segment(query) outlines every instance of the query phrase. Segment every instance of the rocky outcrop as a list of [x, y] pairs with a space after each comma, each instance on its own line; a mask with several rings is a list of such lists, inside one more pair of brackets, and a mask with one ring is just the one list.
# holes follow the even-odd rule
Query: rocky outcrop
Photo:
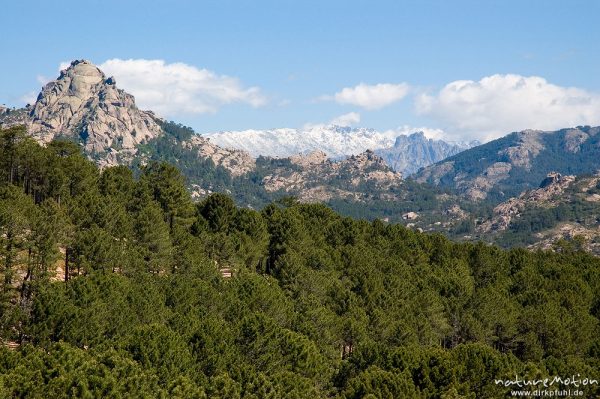
[[451, 206], [444, 210], [443, 214], [448, 217], [451, 218], [459, 220], [463, 220], [467, 218], [468, 217], [468, 213], [461, 208], [458, 204], [452, 204]]
[[578, 242], [582, 249], [595, 255], [600, 257], [600, 226], [583, 226], [579, 224], [566, 222], [560, 224], [551, 230], [536, 234], [537, 242], [528, 246], [530, 249], [553, 250], [557, 249], [557, 243], [562, 240], [566, 242]]
[[[161, 124], [161, 120], [150, 111], [143, 111], [137, 108], [134, 97], [118, 88], [115, 77], [108, 77], [97, 67], [85, 59], [72, 62], [68, 68], [62, 71], [57, 79], [45, 85], [33, 106], [18, 110], [1, 109], [0, 122], [5, 127], [17, 124], [25, 124], [30, 134], [40, 142], [45, 144], [58, 137], [73, 137], [82, 143], [84, 152], [102, 167], [128, 163], [137, 155], [139, 144], [148, 143], [164, 134]], [[254, 169], [256, 161], [245, 151], [225, 149], [213, 144], [210, 140], [198, 135], [193, 135], [190, 139], [179, 142], [183, 147], [195, 151], [199, 157], [211, 159], [215, 165], [223, 166], [234, 176], [239, 176]]]
[[98, 68], [85, 59], [72, 62], [68, 68], [62, 71], [57, 79], [44, 86], [29, 114], [30, 120], [28, 130], [40, 142], [46, 143], [59, 136], [77, 137], [81, 139], [86, 153], [99, 160], [101, 166], [113, 165], [130, 159], [136, 152], [136, 146], [160, 135], [162, 131], [153, 113], [148, 111], [142, 111], [137, 108], [133, 96], [117, 88], [115, 79], [107, 76]]
[[322, 151], [318, 150], [310, 153], [306, 155], [297, 154], [289, 157], [289, 160], [294, 164], [305, 168], [308, 167], [325, 163], [328, 158], [326, 153]]
[[224, 167], [235, 177], [240, 176], [249, 172], [255, 168], [255, 160], [247, 152], [239, 150], [222, 148], [210, 142], [210, 140], [200, 135], [195, 135], [181, 144], [186, 148], [196, 151], [199, 157], [204, 158], [210, 158], [215, 165]]
[[356, 200], [362, 200], [375, 192], [380, 193], [385, 193], [392, 187], [400, 185], [402, 180], [402, 175], [394, 171], [386, 165], [382, 158], [371, 151], [367, 151], [361, 154], [349, 157], [341, 161], [333, 161], [329, 159], [321, 152], [316, 152], [306, 155], [295, 155], [286, 159], [296, 167], [292, 168], [283, 166], [274, 168], [271, 173], [264, 177], [262, 182], [265, 188], [269, 192], [283, 191], [291, 195], [296, 195], [301, 201], [310, 202], [318, 202], [327, 201], [332, 198], [344, 198]]
[[557, 205], [551, 201], [556, 199], [560, 201], [560, 197], [571, 184], [576, 180], [574, 175], [564, 176], [556, 172], [551, 172], [542, 182], [539, 188], [537, 189], [522, 193], [518, 198], [512, 198], [496, 206], [493, 212], [493, 217], [489, 220], [484, 222], [477, 227], [477, 231], [484, 234], [504, 231], [509, 228], [511, 221], [519, 217], [522, 212], [527, 208], [536, 207], [551, 207]]

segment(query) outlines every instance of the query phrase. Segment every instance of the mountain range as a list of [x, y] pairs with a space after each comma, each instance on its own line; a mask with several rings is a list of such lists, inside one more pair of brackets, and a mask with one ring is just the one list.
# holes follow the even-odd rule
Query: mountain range
[[76, 60], [43, 88], [34, 104], [21, 109], [0, 108], [0, 127], [25, 125], [30, 135], [43, 144], [59, 138], [78, 143], [85, 154], [102, 168], [118, 165], [129, 165], [135, 171], [154, 161], [172, 163], [181, 170], [194, 197], [200, 199], [213, 192], [227, 192], [242, 206], [257, 208], [290, 195], [304, 202], [321, 202], [346, 215], [370, 219], [378, 218], [426, 231], [439, 232], [461, 239], [477, 239], [509, 245], [549, 245], [559, 239], [573, 237], [580, 229], [590, 241], [596, 240], [597, 212], [595, 197], [597, 182], [591, 178], [600, 168], [600, 127], [581, 126], [553, 131], [523, 130], [482, 145], [476, 142], [456, 143], [430, 139], [422, 131], [408, 135], [332, 125], [297, 129], [251, 130], [200, 135], [188, 127], [162, 119], [150, 111], [139, 110], [133, 96], [116, 87], [118, 83], [87, 60]]
[[284, 128], [265, 130], [225, 131], [207, 134], [211, 141], [222, 147], [240, 149], [248, 152], [253, 156], [287, 157], [299, 154], [306, 154], [316, 151], [323, 151], [329, 158], [340, 159], [370, 150], [381, 156], [390, 167], [406, 176], [414, 173], [420, 168], [437, 162], [479, 144], [477, 141], [465, 142], [449, 142], [427, 138], [423, 132], [419, 131], [407, 135], [405, 129], [401, 131], [391, 130], [381, 132], [371, 128], [356, 128], [334, 125], [313, 125], [300, 129]]

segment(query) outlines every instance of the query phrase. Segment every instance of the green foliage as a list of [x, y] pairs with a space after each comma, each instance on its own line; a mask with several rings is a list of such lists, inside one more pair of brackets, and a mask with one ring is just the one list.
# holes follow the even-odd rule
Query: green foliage
[[[559, 252], [531, 252], [521, 249], [505, 250], [479, 243], [454, 243], [439, 235], [420, 234], [398, 225], [343, 217], [325, 205], [303, 204], [286, 197], [263, 208], [262, 212], [235, 206], [232, 198], [219, 192], [194, 205], [185, 191], [184, 177], [171, 165], [150, 162], [135, 175], [123, 167], [96, 170], [72, 144], [54, 143], [43, 149], [30, 141], [19, 128], [0, 132], [0, 270], [0, 339], [21, 345], [16, 351], [0, 346], [0, 397], [319, 398], [490, 398], [507, 396], [508, 389], [494, 384], [494, 379], [579, 374], [594, 378], [600, 364], [600, 342], [597, 336], [600, 314], [600, 260], [565, 244]], [[528, 232], [537, 229], [534, 215], [524, 215]], [[587, 387], [586, 396], [598, 396], [597, 387]], [[186, 128], [176, 128], [172, 135], [186, 135]], [[429, 194], [415, 189], [414, 196]]]

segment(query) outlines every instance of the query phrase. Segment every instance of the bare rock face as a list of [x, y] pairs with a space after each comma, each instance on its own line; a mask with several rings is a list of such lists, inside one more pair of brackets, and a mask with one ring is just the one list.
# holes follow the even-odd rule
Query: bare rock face
[[442, 177], [454, 171], [454, 162], [450, 161], [445, 161], [431, 166], [422, 170], [417, 176], [415, 180], [420, 183], [424, 183], [430, 181], [435, 185], [439, 185]]
[[568, 152], [575, 153], [579, 152], [582, 144], [589, 139], [590, 135], [578, 129], [569, 129], [565, 135], [565, 140], [564, 147]]
[[59, 78], [45, 85], [29, 115], [31, 119], [28, 128], [29, 132], [40, 142], [47, 143], [58, 136], [78, 136], [83, 140], [85, 152], [100, 160], [101, 166], [110, 166], [118, 163], [119, 159], [126, 161], [136, 153], [136, 145], [145, 142], [162, 134], [162, 130], [152, 112], [138, 110], [133, 96], [117, 88], [114, 78], [108, 77], [98, 68], [85, 59], [72, 62], [68, 69], [61, 71]]
[[195, 135], [181, 144], [186, 148], [196, 150], [199, 157], [204, 158], [210, 158], [215, 165], [221, 166], [228, 170], [234, 177], [242, 175], [249, 172], [255, 168], [255, 160], [247, 152], [240, 150], [222, 148], [210, 142], [210, 140], [199, 135]]
[[316, 150], [306, 155], [301, 155], [301, 154], [290, 156], [289, 159], [293, 164], [303, 167], [309, 167], [312, 165], [317, 165], [322, 164], [327, 161], [327, 155], [325, 152]]
[[545, 148], [541, 141], [541, 137], [544, 133], [543, 131], [535, 130], [525, 130], [517, 133], [517, 143], [503, 150], [499, 151], [498, 155], [505, 155], [513, 166], [519, 166], [528, 169], [531, 167], [531, 161]]

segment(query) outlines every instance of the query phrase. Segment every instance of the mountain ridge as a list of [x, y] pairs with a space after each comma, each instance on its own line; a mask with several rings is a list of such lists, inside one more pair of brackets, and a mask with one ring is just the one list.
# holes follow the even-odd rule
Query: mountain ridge
[[515, 132], [501, 138], [467, 150], [427, 167], [415, 175], [415, 181], [455, 189], [469, 199], [478, 201], [487, 199], [497, 203], [518, 195], [523, 191], [535, 188], [546, 176], [550, 172], [554, 171], [564, 174], [578, 175], [596, 172], [600, 167], [600, 127], [580, 126], [573, 128], [566, 128], [554, 131], [526, 130]]

